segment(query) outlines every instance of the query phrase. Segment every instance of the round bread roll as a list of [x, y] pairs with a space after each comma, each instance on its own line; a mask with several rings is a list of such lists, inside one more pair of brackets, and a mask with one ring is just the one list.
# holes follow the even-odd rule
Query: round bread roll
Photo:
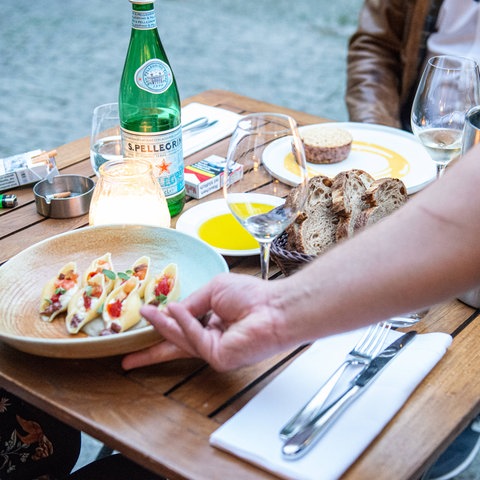
[[302, 136], [307, 162], [318, 164], [326, 164], [337, 163], [346, 159], [350, 153], [353, 139], [350, 133], [343, 129], [336, 127], [318, 126], [314, 126], [302, 132]]

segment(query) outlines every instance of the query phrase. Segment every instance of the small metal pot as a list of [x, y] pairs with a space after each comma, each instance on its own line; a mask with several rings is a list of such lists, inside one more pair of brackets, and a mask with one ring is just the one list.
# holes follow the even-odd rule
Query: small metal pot
[[68, 218], [80, 216], [88, 213], [91, 200], [95, 184], [93, 180], [87, 177], [79, 175], [59, 175], [50, 179], [46, 179], [39, 182], [33, 187], [37, 211], [42, 216], [54, 218]]

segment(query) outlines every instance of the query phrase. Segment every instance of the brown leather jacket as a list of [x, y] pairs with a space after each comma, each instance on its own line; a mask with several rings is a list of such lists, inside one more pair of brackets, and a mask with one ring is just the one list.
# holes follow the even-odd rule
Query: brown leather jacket
[[410, 111], [417, 84], [420, 78], [424, 58], [426, 38], [433, 31], [442, 0], [366, 0], [360, 14], [358, 29], [350, 40], [348, 53], [346, 102], [351, 121], [383, 124], [395, 127], [410, 129]]

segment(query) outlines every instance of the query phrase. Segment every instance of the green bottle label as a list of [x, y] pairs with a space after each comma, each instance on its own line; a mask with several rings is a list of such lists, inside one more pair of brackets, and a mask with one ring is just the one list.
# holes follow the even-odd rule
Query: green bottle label
[[182, 142], [182, 133], [180, 125], [177, 128], [159, 133], [143, 133], [130, 131], [122, 128], [122, 133], [125, 156], [136, 158], [146, 158], [152, 162], [154, 169], [154, 173], [158, 178], [166, 197], [171, 197], [184, 190], [184, 168]]
[[139, 11], [133, 10], [132, 15], [132, 28], [138, 30], [146, 30], [153, 29], [157, 27], [156, 21], [155, 10], [143, 11]]
[[151, 93], [160, 94], [166, 91], [172, 83], [173, 79], [173, 74], [168, 64], [159, 59], [154, 58], [147, 61], [139, 68], [137, 70], [135, 74], [135, 83], [139, 88]]

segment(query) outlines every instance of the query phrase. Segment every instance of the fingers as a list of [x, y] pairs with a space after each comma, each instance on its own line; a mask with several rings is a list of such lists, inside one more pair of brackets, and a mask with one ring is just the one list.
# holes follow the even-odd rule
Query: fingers
[[122, 360], [122, 368], [125, 370], [129, 370], [140, 367], [182, 358], [188, 358], [189, 356], [186, 352], [182, 350], [175, 345], [167, 341], [164, 341], [151, 347], [137, 352], [126, 355]]
[[[122, 367], [127, 370], [166, 361], [183, 358], [201, 357], [197, 343], [206, 342], [201, 332], [208, 332], [198, 320], [194, 317], [182, 306], [178, 304], [171, 304], [175, 318], [172, 318], [163, 311], [158, 310], [158, 308], [149, 305], [142, 307], [141, 312], [154, 327], [166, 340], [148, 348], [125, 356], [122, 361]], [[177, 322], [179, 316], [181, 320]], [[201, 348], [202, 352], [206, 348]]]
[[182, 331], [183, 337], [189, 344], [189, 351], [199, 357], [202, 358], [216, 368], [218, 355], [216, 348], [219, 344], [219, 340], [223, 330], [222, 325], [214, 320], [209, 322], [204, 326], [198, 320], [193, 317], [187, 309], [184, 304], [171, 304], [169, 310]]
[[163, 311], [152, 305], [144, 305], [141, 309], [142, 314], [166, 340], [145, 350], [127, 355], [122, 362], [123, 368], [129, 369], [180, 358], [200, 357], [210, 362], [215, 355], [212, 355], [213, 345], [218, 345], [224, 326], [222, 321], [215, 315], [211, 318], [212, 292], [216, 289], [214, 281], [193, 293], [181, 303], [170, 303]]
[[189, 342], [184, 338], [183, 331], [176, 321], [167, 314], [166, 311], [162, 311], [155, 307], [150, 305], [146, 305], [141, 308], [142, 314], [154, 327], [157, 331], [169, 341], [176, 345], [180, 349], [186, 352], [190, 356], [195, 356], [195, 351], [192, 351]]
[[233, 274], [227, 273], [221, 274], [214, 277], [212, 281], [192, 293], [181, 302], [190, 312], [195, 318], [200, 318], [207, 314], [212, 308], [212, 299], [215, 291], [228, 280], [231, 280]]

